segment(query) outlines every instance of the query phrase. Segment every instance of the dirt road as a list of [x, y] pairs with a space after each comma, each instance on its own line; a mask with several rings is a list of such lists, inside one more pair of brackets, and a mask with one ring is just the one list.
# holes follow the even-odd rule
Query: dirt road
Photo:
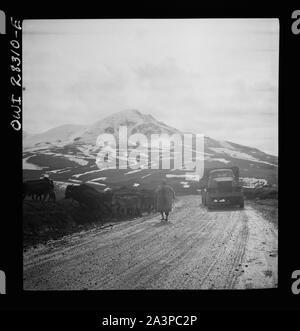
[[24, 290], [86, 290], [115, 289], [220, 289], [243, 288], [268, 288], [277, 286], [277, 230], [272, 224], [264, 219], [253, 207], [246, 205], [244, 210], [234, 209], [208, 211], [200, 205], [200, 196], [184, 196], [177, 202], [168, 222], [159, 221], [159, 215], [153, 215], [75, 234], [28, 251], [24, 253]]

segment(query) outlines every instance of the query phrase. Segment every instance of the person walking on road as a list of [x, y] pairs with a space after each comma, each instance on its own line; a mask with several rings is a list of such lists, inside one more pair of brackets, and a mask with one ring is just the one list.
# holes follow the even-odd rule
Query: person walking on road
[[175, 199], [175, 193], [172, 187], [166, 184], [166, 180], [163, 180], [162, 184], [158, 187], [156, 191], [156, 195], [157, 211], [161, 213], [161, 220], [169, 221], [168, 220], [169, 213], [172, 209], [173, 202]]

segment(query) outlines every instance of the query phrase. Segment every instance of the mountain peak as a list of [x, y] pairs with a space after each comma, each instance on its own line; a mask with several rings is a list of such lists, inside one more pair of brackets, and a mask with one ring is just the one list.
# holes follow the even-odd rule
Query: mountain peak
[[135, 109], [128, 109], [121, 111], [121, 113], [124, 112], [122, 113], [133, 114], [143, 116], [143, 115], [139, 110]]
[[[143, 115], [139, 110], [135, 109], [126, 109], [119, 111], [112, 114], [107, 117], [114, 116], [119, 116], [117, 115], [126, 116], [143, 116]], [[104, 119], [107, 118], [106, 116]]]
[[81, 141], [90, 142], [96, 141], [99, 134], [106, 133], [111, 133], [117, 136], [120, 126], [126, 126], [129, 134], [142, 133], [148, 136], [154, 133], [159, 133], [157, 134], [166, 133], [171, 134], [180, 132], [176, 129], [171, 127], [157, 120], [151, 115], [144, 114], [140, 111], [136, 109], [127, 109], [114, 113], [97, 122], [91, 126], [87, 128], [85, 132], [82, 137]]
[[32, 146], [38, 143], [57, 143], [61, 144], [65, 143], [68, 144], [73, 142], [80, 143], [95, 143], [98, 136], [103, 133], [111, 133], [117, 136], [120, 126], [126, 126], [128, 130], [128, 134], [142, 133], [148, 136], [154, 133], [169, 133], [167, 134], [179, 133], [180, 131], [156, 120], [151, 114], [144, 114], [140, 111], [136, 109], [126, 109], [121, 111], [111, 114], [89, 126], [73, 125], [63, 125], [49, 130], [43, 133], [30, 136], [30, 140], [25, 134], [24, 139], [25, 146]]

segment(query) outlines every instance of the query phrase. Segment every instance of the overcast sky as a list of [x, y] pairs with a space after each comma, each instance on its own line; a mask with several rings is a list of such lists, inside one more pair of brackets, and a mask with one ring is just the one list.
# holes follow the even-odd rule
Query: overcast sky
[[113, 112], [129, 109], [136, 109], [144, 113], [153, 115], [156, 119], [183, 131], [202, 133], [215, 139], [226, 140], [258, 148], [265, 152], [277, 155], [278, 123], [278, 67], [279, 45], [279, 23], [277, 19], [233, 20], [190, 19], [186, 20], [27, 20], [23, 21], [23, 84], [26, 89], [23, 95], [23, 130], [30, 133], [39, 133], [62, 124], [91, 124]]

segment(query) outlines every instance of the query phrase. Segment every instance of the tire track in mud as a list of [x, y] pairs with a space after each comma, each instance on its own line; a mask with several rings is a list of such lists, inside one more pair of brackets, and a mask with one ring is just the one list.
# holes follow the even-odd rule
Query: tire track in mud
[[[141, 219], [136, 219], [119, 223], [115, 223], [109, 226], [97, 228], [94, 230], [89, 230], [84, 233], [85, 239], [81, 239], [81, 233], [74, 235], [72, 235], [68, 238], [57, 240], [57, 242], [65, 241], [67, 243], [62, 246], [60, 245], [56, 248], [52, 249], [52, 245], [45, 247], [45, 251], [42, 249], [36, 249], [32, 252], [28, 252], [24, 257], [24, 271], [34, 265], [47, 263], [47, 262], [61, 257], [62, 253], [68, 253], [70, 257], [72, 255], [78, 255], [77, 248], [82, 247], [82, 255], [91, 248], [87, 245], [91, 243], [95, 245], [95, 239], [101, 239], [101, 236], [106, 236], [105, 240], [102, 244], [103, 247], [113, 245], [113, 241], [116, 237], [131, 236], [135, 233], [134, 227], [139, 227], [141, 231], [144, 230], [143, 223], [152, 220], [157, 224], [156, 215], [158, 218], [159, 214], [145, 216]], [[148, 240], [151, 238], [145, 236], [144, 239]], [[116, 235], [115, 231], [119, 231]], [[112, 229], [113, 234], [110, 233]], [[151, 232], [149, 236], [153, 235]], [[118, 243], [114, 245], [119, 246]], [[129, 237], [125, 240], [128, 241]], [[90, 232], [94, 232], [91, 235]]]
[[214, 258], [209, 268], [205, 275], [202, 279], [200, 287], [204, 289], [219, 288], [226, 289], [234, 287], [234, 283], [238, 275], [237, 270], [238, 272], [237, 265], [241, 262], [243, 255], [247, 235], [243, 235], [247, 233], [247, 226], [243, 225], [241, 230], [240, 224], [236, 224], [232, 232], [228, 232], [225, 241], [226, 245], [225, 250], [221, 248], [215, 259]]
[[[150, 267], [161, 259], [165, 259], [165, 257], [170, 254], [167, 252], [163, 254], [159, 251], [150, 252], [150, 254], [144, 254], [143, 259], [138, 263], [139, 267], [140, 265], [139, 270], [129, 270], [128, 274], [136, 274], [139, 279], [143, 275], [139, 274], [144, 270], [147, 275], [149, 267]], [[168, 264], [174, 260], [178, 259], [188, 253], [190, 246], [186, 245], [186, 240], [195, 235], [193, 227], [190, 235], [188, 231], [188, 233], [181, 237], [181, 239], [173, 249], [179, 252], [179, 257], [178, 255], [171, 259], [167, 260]], [[168, 237], [169, 233], [168, 229], [163, 232], [155, 232], [147, 236], [147, 244], [143, 247], [147, 248], [152, 245], [152, 240], [148, 240], [153, 236], [158, 235], [157, 240], [160, 240], [160, 237], [164, 238], [164, 242], [169, 244], [169, 239]], [[108, 262], [106, 258], [111, 255], [111, 251], [115, 251], [113, 249], [121, 243], [117, 243], [117, 244], [110, 247], [110, 251], [105, 255], [103, 257], [103, 251], [101, 258], [105, 264], [104, 268], [101, 269], [102, 273], [105, 272], [105, 269], [110, 269], [114, 266], [110, 263], [106, 263]], [[189, 210], [188, 213], [184, 212], [183, 213], [186, 219], [189, 219], [194, 214], [194, 210]], [[114, 271], [113, 275], [109, 275], [106, 278], [106, 282], [118, 276]], [[207, 227], [210, 223], [204, 223], [201, 228], [197, 228], [197, 232]], [[83, 266], [82, 270], [86, 271], [81, 274], [88, 274], [89, 267]], [[164, 251], [167, 247], [164, 246], [160, 247], [160, 250]], [[124, 270], [121, 269], [119, 273], [124, 275]], [[131, 242], [129, 241], [125, 241], [125, 245]], [[137, 242], [134, 247], [140, 245]], [[197, 211], [199, 214], [199, 209], [197, 205]], [[64, 271], [60, 270], [60, 275]], [[153, 263], [149, 263], [152, 259]], [[103, 283], [104, 279], [100, 282]], [[184, 250], [184, 245], [186, 247]], [[195, 237], [198, 239], [198, 236]], [[124, 259], [124, 256], [121, 257]]]
[[54, 290], [89, 289], [219, 289], [226, 289], [235, 288], [238, 280], [243, 272], [243, 261], [246, 247], [249, 241], [249, 224], [259, 224], [259, 218], [249, 222], [249, 218], [257, 217], [255, 211], [235, 210], [208, 211], [200, 205], [199, 196], [185, 196], [180, 198], [180, 202], [171, 214], [169, 223], [159, 222], [159, 215], [152, 215], [130, 221], [123, 222], [106, 229], [98, 229], [81, 233], [70, 238], [66, 238], [52, 250], [47, 248], [25, 254], [24, 262], [24, 289]]
[[[228, 245], [238, 221], [232, 224], [227, 219], [225, 224], [217, 224], [218, 218], [216, 214], [212, 214], [217, 218], [215, 225], [214, 231], [211, 231], [211, 236], [206, 240], [207, 245], [203, 247], [199, 247], [195, 246], [194, 250], [198, 253], [199, 257], [195, 256], [197, 254], [191, 254], [192, 260], [186, 261], [186, 262], [182, 269], [181, 277], [174, 277], [174, 283], [169, 287], [173, 287], [177, 284], [178, 288], [189, 288], [193, 289], [208, 288], [216, 288], [220, 287], [224, 288], [226, 281], [223, 276], [229, 274], [225, 268], [226, 264], [222, 260], [223, 257], [232, 254], [235, 256], [236, 253], [232, 251], [227, 252], [223, 249], [224, 245]], [[219, 286], [211, 286], [211, 283], [219, 283]], [[210, 281], [207, 281], [208, 277]]]
[[258, 212], [251, 206], [247, 206], [245, 212], [249, 220], [249, 245], [246, 246], [244, 257], [244, 263], [247, 267], [238, 279], [235, 285], [235, 288], [241, 288], [245, 289], [252, 288], [274, 288], [278, 286], [278, 232], [276, 227], [271, 223], [267, 221], [262, 217], [260, 212]]
[[[164, 269], [165, 277], [169, 280], [162, 285], [167, 288], [171, 288], [175, 286], [186, 288], [190, 287], [186, 283], [187, 278], [188, 280], [187, 274], [195, 270], [195, 265], [197, 266], [201, 260], [201, 256], [203, 256], [203, 252], [205, 252], [209, 242], [211, 241], [212, 237], [208, 236], [205, 236], [199, 231], [204, 229], [207, 230], [206, 234], [213, 233], [216, 226], [216, 220], [210, 219], [207, 224], [207, 227], [200, 228], [196, 228], [197, 232], [200, 232], [188, 246], [187, 244], [185, 249], [184, 254], [181, 254], [177, 257], [180, 264], [180, 273], [177, 272], [178, 265], [174, 264], [169, 266], [166, 271]], [[163, 275], [159, 278], [163, 279]], [[179, 260], [183, 257], [184, 259]]]
[[234, 288], [237, 280], [242, 271], [239, 267], [240, 267], [244, 256], [246, 245], [248, 239], [249, 231], [248, 226], [245, 222], [242, 226], [241, 230], [238, 234], [238, 243], [236, 246], [235, 255], [234, 260], [230, 267], [230, 272], [225, 282], [225, 288]]
[[[122, 228], [125, 226], [127, 230], [129, 225], [128, 222], [130, 222], [130, 227], [139, 226], [143, 222], [153, 217], [153, 215], [147, 216], [142, 219], [127, 221], [120, 223], [113, 223], [106, 226], [85, 231], [75, 234], [64, 237], [61, 239], [55, 240], [53, 244], [50, 241], [49, 245], [43, 246], [41, 248], [30, 250], [25, 254], [24, 259], [24, 270], [29, 269], [33, 265], [43, 264], [56, 258], [67, 252], [71, 255], [72, 251], [82, 246], [86, 246], [90, 243], [95, 243], [95, 239], [99, 239], [100, 236], [108, 235], [111, 229], [112, 228], [117, 229]], [[75, 255], [79, 253], [76, 251]]]
[[[42, 263], [42, 265], [47, 265], [48, 269], [47, 276], [47, 284], [52, 277], [55, 279], [57, 274], [60, 274], [60, 278], [64, 277], [68, 278], [68, 289], [71, 284], [76, 285], [78, 279], [82, 278], [82, 275], [88, 275], [88, 271], [91, 269], [89, 265], [97, 265], [102, 268], [101, 271], [102, 275], [107, 270], [115, 269], [119, 266], [115, 262], [117, 259], [116, 255], [119, 255], [119, 260], [124, 260], [124, 254], [121, 255], [118, 250], [121, 245], [122, 251], [127, 252], [134, 249], [138, 246], [141, 245], [139, 241], [132, 244], [132, 238], [123, 236], [129, 234], [131, 237], [132, 229], [131, 224], [129, 223], [124, 226], [120, 226], [118, 233], [106, 233], [106, 243], [100, 247], [103, 251], [99, 252], [101, 254], [99, 262], [95, 260], [96, 253], [90, 249], [90, 242], [97, 246], [98, 242], [99, 241], [88, 238], [87, 245], [89, 247], [84, 247], [84, 243], [74, 247], [72, 254], [73, 256], [68, 255], [67, 260], [63, 258], [58, 260], [60, 252], [56, 252], [54, 257], [56, 266], [54, 271], [51, 271], [51, 266], [54, 262], [48, 256], [48, 260]], [[149, 233], [145, 232], [142, 238], [144, 249], [148, 248], [148, 246], [153, 246], [153, 237], [156, 237], [156, 240], [161, 238], [167, 238], [169, 231], [166, 230], [163, 232], [153, 227], [152, 224], [159, 224], [155, 218], [155, 220], [151, 219], [150, 227], [147, 229], [153, 231]], [[69, 270], [65, 271], [64, 268], [69, 259], [75, 255], [77, 261], [68, 267]], [[150, 250], [150, 255], [146, 255], [140, 263], [145, 263], [151, 256], [157, 253]], [[145, 227], [144, 220], [132, 225], [135, 228], [141, 226]], [[110, 240], [119, 239], [111, 245]], [[85, 260], [78, 261], [82, 255]], [[119, 272], [124, 272], [124, 269]], [[79, 252], [76, 250], [80, 248]], [[142, 252], [144, 256], [146, 254]], [[28, 272], [30, 275], [30, 270]], [[56, 287], [58, 286], [56, 282]]]
[[[119, 257], [119, 263], [115, 264], [113, 261], [117, 259], [111, 256], [113, 249], [106, 252], [102, 252], [100, 265], [101, 271], [101, 280], [99, 281], [99, 275], [94, 275], [96, 276], [85, 280], [88, 282], [87, 286], [94, 286], [90, 283], [97, 283], [99, 289], [99, 282], [101, 286], [111, 282], [116, 285], [109, 284], [109, 288], [123, 287], [124, 286], [135, 287], [138, 279], [141, 279], [144, 275], [148, 275], [149, 268], [162, 258], [168, 255], [168, 246], [170, 246], [170, 236], [172, 236], [167, 228], [171, 227], [173, 228], [176, 226], [167, 224], [161, 227], [166, 231], [161, 232], [157, 228], [155, 232], [146, 237], [153, 240], [147, 240], [145, 244], [141, 244], [140, 240], [132, 245], [130, 241], [125, 241], [119, 244], [126, 253]], [[176, 245], [172, 247], [179, 251], [185, 246], [185, 242], [188, 237], [195, 234], [186, 233], [179, 239], [175, 240]], [[137, 254], [133, 256], [132, 261], [127, 262], [130, 258], [131, 251]], [[162, 246], [153, 248], [158, 241]], [[203, 223], [202, 228], [207, 227], [208, 223]], [[141, 250], [136, 249], [141, 246], [143, 246]], [[140, 239], [144, 242], [144, 236]], [[151, 239], [154, 235], [155, 240]], [[161, 224], [156, 221], [155, 219], [156, 224]], [[107, 261], [109, 257], [111, 261]], [[112, 269], [114, 273], [110, 273]], [[122, 275], [120, 279], [118, 278]]]
[[[131, 268], [125, 273], [122, 271], [118, 276], [122, 274], [122, 278], [117, 280], [118, 286], [122, 286], [126, 285], [130, 287], [134, 286], [138, 286], [138, 288], [148, 288], [147, 284], [151, 284], [155, 278], [159, 276], [161, 272], [165, 267], [167, 265], [173, 263], [188, 254], [192, 246], [190, 243], [189, 246], [186, 242], [193, 239], [193, 244], [199, 237], [199, 235], [192, 233], [187, 233], [182, 239], [170, 248], [166, 247], [166, 244], [158, 249], [153, 253], [144, 257], [141, 261], [130, 266]], [[205, 223], [200, 230], [208, 228], [211, 223]], [[165, 248], [166, 250], [161, 252], [160, 250]], [[151, 269], [152, 273], [149, 273], [149, 269]], [[110, 285], [114, 287], [114, 283]]]

